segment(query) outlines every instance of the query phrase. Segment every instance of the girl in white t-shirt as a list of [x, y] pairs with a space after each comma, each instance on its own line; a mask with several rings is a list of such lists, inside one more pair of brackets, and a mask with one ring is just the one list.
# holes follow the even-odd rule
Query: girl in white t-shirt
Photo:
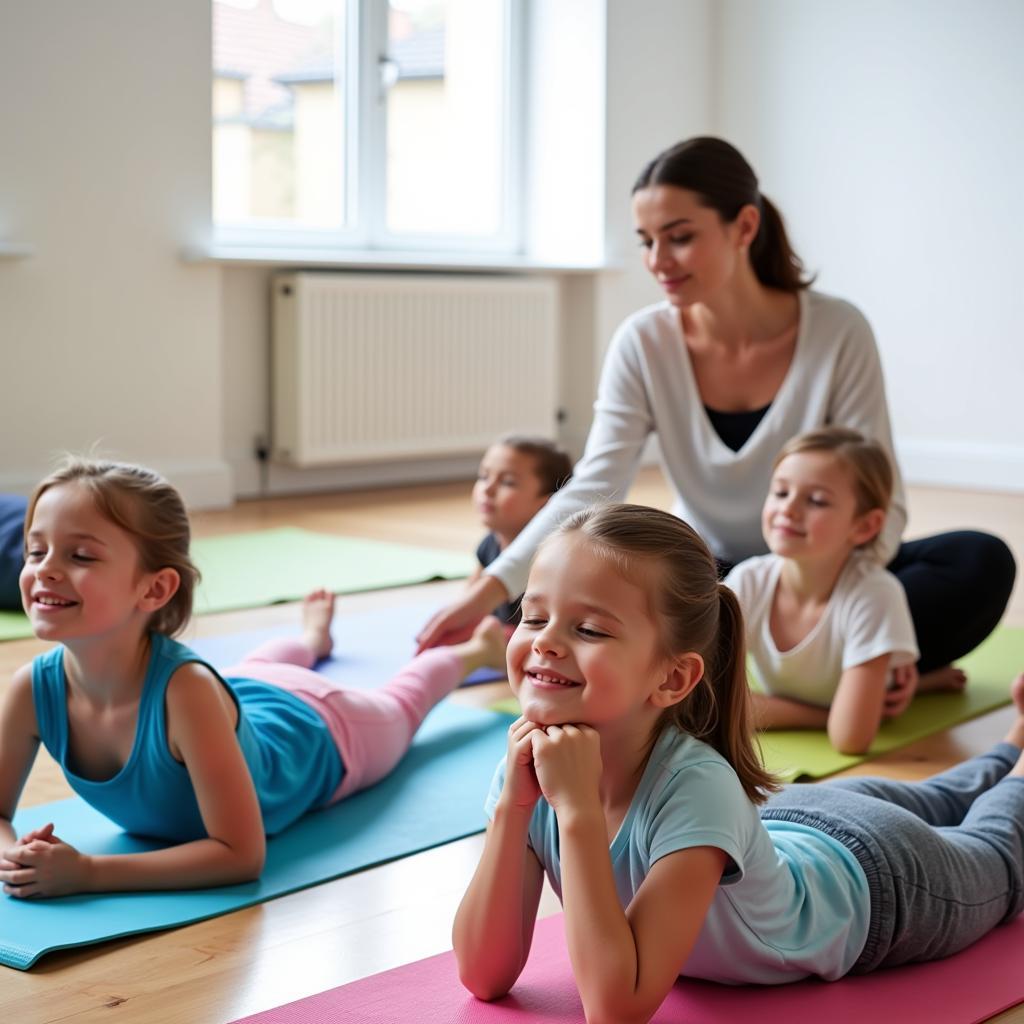
[[762, 514], [762, 531], [772, 554], [746, 560], [733, 568], [724, 582], [737, 593], [745, 618], [747, 643], [755, 676], [764, 692], [753, 694], [755, 717], [760, 728], [826, 728], [832, 744], [844, 754], [866, 752], [884, 719], [904, 712], [917, 688], [918, 647], [903, 586], [875, 559], [872, 549], [884, 523], [892, 489], [893, 471], [883, 447], [852, 430], [830, 426], [792, 438], [778, 456]]

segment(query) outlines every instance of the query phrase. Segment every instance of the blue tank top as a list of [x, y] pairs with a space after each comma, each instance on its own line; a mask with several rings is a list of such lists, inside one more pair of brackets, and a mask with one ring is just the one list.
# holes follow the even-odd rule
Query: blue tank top
[[[206, 665], [192, 650], [160, 634], [151, 634], [152, 649], [140, 700], [134, 744], [126, 764], [113, 777], [100, 781], [83, 778], [69, 769], [66, 685], [62, 645], [34, 659], [32, 667], [33, 701], [41, 740], [77, 794], [129, 833], [177, 842], [189, 841], [207, 836], [187, 768], [170, 754], [166, 730], [165, 695], [169, 679], [178, 668], [191, 661]], [[297, 696], [270, 684], [246, 679], [222, 679], [238, 710], [237, 738], [255, 784], [266, 833], [273, 836], [307, 812], [328, 802], [341, 780], [344, 771], [341, 758], [324, 720]]]

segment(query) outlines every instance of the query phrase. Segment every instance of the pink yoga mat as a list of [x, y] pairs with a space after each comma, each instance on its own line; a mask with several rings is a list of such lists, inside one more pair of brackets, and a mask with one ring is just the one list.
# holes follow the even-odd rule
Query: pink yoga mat
[[[809, 980], [783, 986], [739, 988], [692, 981], [679, 982], [653, 1019], [658, 1024], [722, 1024], [729, 1021], [749, 1021], [758, 1024], [791, 1024], [795, 1021], [825, 1020], [832, 1024], [862, 1024], [866, 1021], [898, 1021], [902, 1024], [974, 1024], [1024, 1000], [1024, 914], [956, 956], [945, 960], [902, 967], [830, 983]], [[390, 1024], [397, 1021], [432, 1021], [447, 1024], [582, 1024], [584, 1017], [567, 958], [561, 915], [538, 922], [529, 962], [510, 996], [490, 1005], [476, 1000], [463, 989], [457, 977], [454, 955], [449, 952], [398, 968], [249, 1017], [234, 1024]]]

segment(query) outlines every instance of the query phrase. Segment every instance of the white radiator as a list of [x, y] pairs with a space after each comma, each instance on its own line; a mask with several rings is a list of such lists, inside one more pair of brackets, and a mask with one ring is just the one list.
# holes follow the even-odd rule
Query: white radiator
[[273, 288], [272, 391], [274, 458], [301, 467], [482, 451], [498, 434], [511, 431], [554, 435], [556, 426], [558, 289], [550, 279], [488, 276], [341, 274], [295, 273], [275, 276]]

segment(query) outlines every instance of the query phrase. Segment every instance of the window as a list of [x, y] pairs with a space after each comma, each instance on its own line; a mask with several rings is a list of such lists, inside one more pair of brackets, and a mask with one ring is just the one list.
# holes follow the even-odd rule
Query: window
[[519, 248], [517, 155], [521, 150], [520, 113], [514, 99], [521, 94], [521, 0], [213, 0], [213, 208], [217, 237], [224, 242], [335, 247], [515, 251]]

